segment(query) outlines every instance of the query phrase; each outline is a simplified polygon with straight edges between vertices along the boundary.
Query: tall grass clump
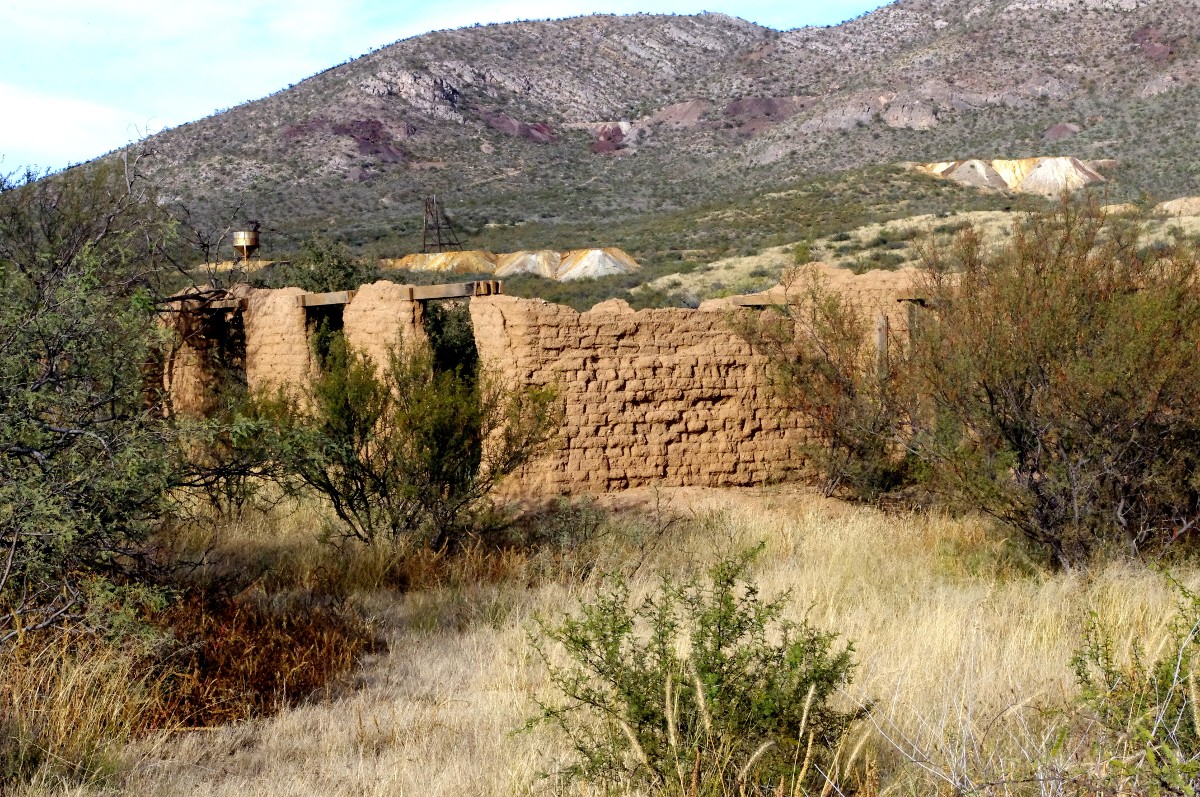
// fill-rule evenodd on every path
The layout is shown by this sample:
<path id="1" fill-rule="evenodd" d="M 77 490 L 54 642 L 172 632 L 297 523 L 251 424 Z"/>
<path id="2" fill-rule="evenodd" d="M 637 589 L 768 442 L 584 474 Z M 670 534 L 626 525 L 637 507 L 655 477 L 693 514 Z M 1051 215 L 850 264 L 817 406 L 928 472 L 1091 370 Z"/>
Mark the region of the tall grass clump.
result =
<path id="1" fill-rule="evenodd" d="M 162 679 L 143 657 L 91 638 L 39 635 L 0 650 L 0 794 L 21 786 L 47 786 L 55 784 L 105 785 L 118 773 L 120 751 L 146 723 L 163 698 Z"/>

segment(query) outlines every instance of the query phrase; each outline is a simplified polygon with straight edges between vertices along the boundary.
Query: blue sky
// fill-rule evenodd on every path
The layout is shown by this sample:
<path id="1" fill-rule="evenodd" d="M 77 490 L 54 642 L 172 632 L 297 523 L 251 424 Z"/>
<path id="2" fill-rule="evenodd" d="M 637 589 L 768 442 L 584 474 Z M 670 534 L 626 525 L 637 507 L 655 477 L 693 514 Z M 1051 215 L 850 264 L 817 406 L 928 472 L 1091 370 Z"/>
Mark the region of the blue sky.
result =
<path id="1" fill-rule="evenodd" d="M 29 166 L 56 169 L 91 158 L 158 131 L 266 95 L 328 67 L 394 41 L 434 30 L 486 23 L 603 13 L 673 13 L 723 12 L 778 29 L 834 24 L 879 6 L 882 0 L 537 0 L 466 0 L 461 2 L 393 0 L 49 0 L 0 0 L 0 30 L 6 32 L 0 54 L 0 174 Z"/>

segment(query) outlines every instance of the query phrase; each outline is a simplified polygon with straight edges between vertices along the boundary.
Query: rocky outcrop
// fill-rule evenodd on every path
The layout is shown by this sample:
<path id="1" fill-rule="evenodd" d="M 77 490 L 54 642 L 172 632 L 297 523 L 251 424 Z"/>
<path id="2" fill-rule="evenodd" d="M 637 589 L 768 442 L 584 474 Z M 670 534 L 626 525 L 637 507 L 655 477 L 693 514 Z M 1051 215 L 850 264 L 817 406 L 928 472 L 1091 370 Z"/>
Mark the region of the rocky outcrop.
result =
<path id="1" fill-rule="evenodd" d="M 492 129 L 505 135 L 525 139 L 536 143 L 547 144 L 556 143 L 559 139 L 550 126 L 542 123 L 527 123 L 516 120 L 503 113 L 484 115 L 485 123 Z"/>

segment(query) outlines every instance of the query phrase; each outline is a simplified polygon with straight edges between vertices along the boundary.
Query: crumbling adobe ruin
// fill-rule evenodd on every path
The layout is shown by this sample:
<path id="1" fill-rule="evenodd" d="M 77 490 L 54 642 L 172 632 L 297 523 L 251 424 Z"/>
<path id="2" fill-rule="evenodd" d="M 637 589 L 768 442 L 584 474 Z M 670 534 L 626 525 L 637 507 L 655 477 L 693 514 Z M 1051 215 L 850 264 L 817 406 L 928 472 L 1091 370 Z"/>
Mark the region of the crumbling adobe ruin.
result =
<path id="1" fill-rule="evenodd" d="M 322 322 L 343 330 L 349 343 L 384 365 L 389 347 L 423 335 L 422 303 L 437 298 L 467 297 L 480 362 L 512 386 L 555 385 L 563 402 L 564 424 L 555 449 L 517 475 L 520 491 L 540 493 L 590 493 L 655 484 L 678 486 L 752 486 L 786 478 L 796 464 L 796 447 L 807 438 L 803 422 L 774 399 L 767 362 L 732 330 L 730 312 L 759 313 L 782 296 L 744 297 L 701 309 L 654 309 L 635 312 L 623 301 L 611 300 L 583 313 L 544 301 L 500 295 L 499 283 L 487 282 L 442 286 L 409 286 L 380 281 L 351 292 L 309 295 L 296 288 L 269 290 L 239 286 L 218 297 L 180 298 L 182 312 L 170 314 L 181 340 L 167 363 L 165 379 L 174 412 L 206 414 L 222 379 L 236 371 L 249 390 L 299 389 L 310 380 L 318 368 L 310 341 L 315 325 Z M 896 294 L 903 293 L 903 279 L 883 290 L 865 290 L 847 276 L 850 295 L 865 298 L 898 320 Z"/>

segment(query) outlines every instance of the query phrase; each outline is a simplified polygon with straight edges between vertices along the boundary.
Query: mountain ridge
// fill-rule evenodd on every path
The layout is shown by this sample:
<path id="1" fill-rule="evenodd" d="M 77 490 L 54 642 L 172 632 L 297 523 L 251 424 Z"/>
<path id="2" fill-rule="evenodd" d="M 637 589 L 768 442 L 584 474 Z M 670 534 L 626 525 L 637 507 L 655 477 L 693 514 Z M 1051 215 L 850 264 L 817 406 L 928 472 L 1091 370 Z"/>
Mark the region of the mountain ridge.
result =
<path id="1" fill-rule="evenodd" d="M 1113 175 L 1127 195 L 1146 190 L 1162 197 L 1200 192 L 1200 167 L 1192 154 L 1200 140 L 1192 111 L 1200 99 L 1200 5 L 1194 0 L 901 0 L 836 27 L 777 31 L 728 16 L 596 16 L 451 29 L 405 39 L 314 75 L 278 93 L 152 137 L 148 143 L 158 154 L 153 170 L 167 197 L 212 220 L 240 212 L 292 232 L 318 228 L 358 244 L 409 231 L 419 224 L 421 196 L 438 192 L 467 229 L 535 221 L 576 222 L 674 210 L 840 170 L 904 161 L 940 161 L 1064 155 L 1120 162 Z"/>

